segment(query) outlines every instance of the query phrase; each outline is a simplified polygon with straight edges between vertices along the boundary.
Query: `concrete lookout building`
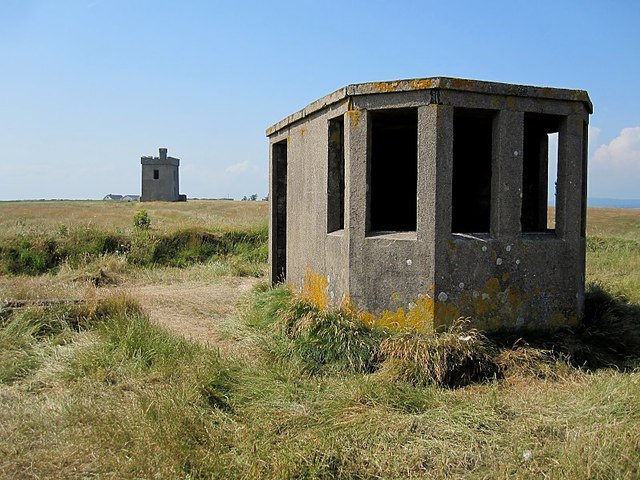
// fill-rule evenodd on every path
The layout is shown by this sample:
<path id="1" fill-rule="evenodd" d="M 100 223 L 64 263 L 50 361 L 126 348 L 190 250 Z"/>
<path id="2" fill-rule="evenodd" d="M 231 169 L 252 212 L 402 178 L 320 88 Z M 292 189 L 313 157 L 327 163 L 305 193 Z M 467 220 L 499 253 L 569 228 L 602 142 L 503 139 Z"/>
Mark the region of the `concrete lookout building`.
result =
<path id="1" fill-rule="evenodd" d="M 142 192 L 140 201 L 167 201 L 174 202 L 182 200 L 179 191 L 179 168 L 180 160 L 172 157 L 167 157 L 167 148 L 159 148 L 159 157 L 145 156 L 141 157 L 142 173 Z"/>
<path id="2" fill-rule="evenodd" d="M 584 303 L 587 131 L 592 105 L 586 91 L 526 86 L 448 78 L 431 78 L 350 85 L 318 100 L 269 128 L 270 156 L 270 248 L 271 280 L 303 283 L 308 270 L 327 277 L 329 297 L 338 304 L 347 293 L 356 306 L 373 312 L 400 307 L 419 313 L 413 317 L 443 325 L 461 316 L 470 316 L 479 328 L 548 330 L 580 321 Z M 547 216 L 547 205 L 555 198 L 555 214 Z M 549 154 L 549 141 L 558 145 L 557 153 Z M 557 164 L 557 179 L 550 176 Z"/>

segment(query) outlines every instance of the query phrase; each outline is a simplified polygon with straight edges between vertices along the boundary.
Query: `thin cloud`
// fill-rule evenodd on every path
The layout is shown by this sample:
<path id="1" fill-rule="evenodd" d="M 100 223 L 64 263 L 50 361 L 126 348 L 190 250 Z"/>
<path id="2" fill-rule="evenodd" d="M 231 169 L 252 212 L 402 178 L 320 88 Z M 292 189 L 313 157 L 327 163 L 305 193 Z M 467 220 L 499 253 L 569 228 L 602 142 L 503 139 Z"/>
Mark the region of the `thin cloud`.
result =
<path id="1" fill-rule="evenodd" d="M 248 170 L 249 166 L 249 164 L 248 160 L 244 160 L 246 161 L 241 162 L 231 165 L 225 169 L 225 173 L 230 174 L 239 174 L 244 173 Z"/>

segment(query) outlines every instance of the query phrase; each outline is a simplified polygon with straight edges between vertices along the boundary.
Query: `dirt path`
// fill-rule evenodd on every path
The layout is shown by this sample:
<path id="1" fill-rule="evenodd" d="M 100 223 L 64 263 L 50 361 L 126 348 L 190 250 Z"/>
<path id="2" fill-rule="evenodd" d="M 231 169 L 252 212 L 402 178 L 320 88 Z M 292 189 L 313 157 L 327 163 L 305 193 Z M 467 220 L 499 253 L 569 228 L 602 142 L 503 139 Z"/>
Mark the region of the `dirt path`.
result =
<path id="1" fill-rule="evenodd" d="M 237 305 L 239 298 L 257 283 L 260 279 L 241 277 L 222 277 L 213 283 L 187 282 L 171 284 L 132 286 L 127 290 L 139 300 L 142 306 L 153 322 L 172 332 L 202 344 L 218 348 L 224 353 L 233 354 L 235 342 L 221 331 L 224 322 L 237 313 Z"/>

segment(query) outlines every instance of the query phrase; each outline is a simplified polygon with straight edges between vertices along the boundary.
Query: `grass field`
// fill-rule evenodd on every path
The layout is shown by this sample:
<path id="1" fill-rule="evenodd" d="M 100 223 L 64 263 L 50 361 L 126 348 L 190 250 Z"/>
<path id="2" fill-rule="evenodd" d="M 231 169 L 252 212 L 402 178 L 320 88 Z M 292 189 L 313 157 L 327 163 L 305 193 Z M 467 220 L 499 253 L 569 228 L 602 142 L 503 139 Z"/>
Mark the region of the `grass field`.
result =
<path id="1" fill-rule="evenodd" d="M 145 204 L 152 225 L 149 232 L 135 231 L 132 218 L 141 205 L 103 202 L 0 202 L 0 247 L 22 237 L 56 240 L 59 249 L 75 246 L 74 232 L 100 232 L 118 236 L 128 245 L 149 242 L 187 251 L 183 265 L 132 262 L 129 250 L 67 257 L 45 275 L 0 274 L 0 299 L 81 299 L 82 303 L 41 306 L 0 312 L 0 478 L 288 478 L 305 479 L 498 478 L 640 479 L 640 365 L 637 351 L 593 368 L 580 367 L 569 355 L 523 344 L 501 350 L 480 334 L 461 346 L 457 331 L 436 337 L 387 336 L 359 325 L 344 311 L 319 312 L 285 288 L 268 289 L 259 277 L 265 270 L 264 255 L 254 253 L 240 233 L 264 231 L 268 207 L 262 202 L 195 201 L 184 204 Z M 640 328 L 640 210 L 588 210 L 587 282 L 600 285 L 606 299 L 596 313 L 624 330 L 611 334 L 611 349 L 621 335 L 631 341 Z M 170 243 L 184 230 L 214 235 L 197 238 L 200 246 L 234 231 L 226 250 L 206 250 L 207 256 L 195 257 L 193 244 Z M 465 358 L 488 365 L 482 381 L 473 380 L 458 388 L 448 388 L 446 379 L 459 374 Z M 586 347 L 579 342 L 602 333 L 606 323 L 563 341 L 574 341 L 574 352 Z M 610 299 L 622 295 L 631 303 Z"/>
<path id="2" fill-rule="evenodd" d="M 92 227 L 123 232 L 131 231 L 133 224 L 133 214 L 142 207 L 148 211 L 154 229 L 162 231 L 171 231 L 186 227 L 199 226 L 214 229 L 247 228 L 259 226 L 267 223 L 268 202 L 260 202 L 192 200 L 186 203 L 158 202 L 149 203 L 104 201 L 36 201 L 0 202 L 0 239 L 17 234 L 30 232 L 45 233 L 54 233 L 59 231 L 61 224 L 70 229 L 81 227 Z"/>

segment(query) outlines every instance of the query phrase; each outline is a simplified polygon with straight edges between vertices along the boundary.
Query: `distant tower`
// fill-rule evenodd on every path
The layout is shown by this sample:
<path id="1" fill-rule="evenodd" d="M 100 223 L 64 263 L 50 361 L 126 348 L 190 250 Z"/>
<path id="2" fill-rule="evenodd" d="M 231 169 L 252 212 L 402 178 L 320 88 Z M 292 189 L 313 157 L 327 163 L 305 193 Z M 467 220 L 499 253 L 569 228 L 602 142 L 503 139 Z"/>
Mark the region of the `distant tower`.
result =
<path id="1" fill-rule="evenodd" d="M 141 157 L 142 172 L 142 184 L 141 201 L 167 201 L 176 202 L 181 200 L 179 192 L 179 168 L 180 160 L 172 157 L 167 157 L 167 148 L 159 148 L 159 157 L 145 156 Z"/>

